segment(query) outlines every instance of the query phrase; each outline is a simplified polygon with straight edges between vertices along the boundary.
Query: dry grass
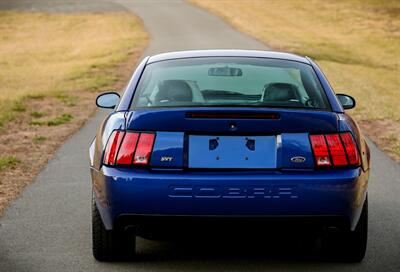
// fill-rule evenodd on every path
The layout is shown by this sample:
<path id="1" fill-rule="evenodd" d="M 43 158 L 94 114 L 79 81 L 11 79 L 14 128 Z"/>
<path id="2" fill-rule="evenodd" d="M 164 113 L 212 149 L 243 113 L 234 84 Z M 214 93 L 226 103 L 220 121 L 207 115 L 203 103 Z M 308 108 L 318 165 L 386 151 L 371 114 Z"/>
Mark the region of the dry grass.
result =
<path id="1" fill-rule="evenodd" d="M 129 13 L 105 13 L 59 14 L 0 12 L 0 105 L 2 109 L 0 115 L 0 215 L 6 206 L 36 175 L 66 138 L 80 128 L 95 110 L 94 99 L 98 92 L 109 89 L 122 89 L 128 79 L 137 60 L 146 44 L 148 39 L 138 18 Z"/>
<path id="2" fill-rule="evenodd" d="M 138 21 L 128 14 L 124 13 L 78 14 L 17 13 L 13 12 L 0 12 L 0 104 L 2 109 L 11 107 L 15 103 L 28 96 L 42 96 L 57 95 L 79 89 L 98 89 L 116 81 L 115 75 L 111 74 L 98 75 L 94 72 L 112 67 L 126 59 L 130 50 L 141 46 L 146 37 Z M 14 116 L 12 112 L 3 110 L 0 114 L 0 122 L 4 123 Z"/>
<path id="3" fill-rule="evenodd" d="M 290 0 L 286 1 L 274 0 L 265 1 L 257 0 L 216 1 L 208 0 L 189 0 L 194 3 L 221 16 L 237 28 L 259 39 L 275 49 L 295 52 L 302 55 L 307 55 L 317 60 L 322 67 L 337 92 L 344 92 L 354 96 L 357 100 L 358 106 L 351 114 L 362 124 L 376 124 L 362 126 L 366 131 L 380 146 L 386 150 L 396 159 L 400 161 L 400 135 L 395 135 L 387 127 L 379 127 L 383 120 L 393 128 L 400 128 L 400 112 L 399 108 L 400 90 L 400 0 Z"/>

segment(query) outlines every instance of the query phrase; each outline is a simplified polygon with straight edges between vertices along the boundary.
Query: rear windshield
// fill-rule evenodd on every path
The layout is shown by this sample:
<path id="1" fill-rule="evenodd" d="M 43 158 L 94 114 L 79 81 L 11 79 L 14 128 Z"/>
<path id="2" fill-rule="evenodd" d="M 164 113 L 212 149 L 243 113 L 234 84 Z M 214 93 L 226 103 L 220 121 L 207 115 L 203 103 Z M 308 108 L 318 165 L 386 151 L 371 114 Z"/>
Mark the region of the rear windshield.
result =
<path id="1" fill-rule="evenodd" d="M 313 109 L 323 110 L 328 108 L 328 103 L 324 92 L 311 66 L 300 62 L 272 59 L 232 57 L 203 57 L 201 58 L 192 58 L 171 60 L 158 62 L 147 65 L 138 85 L 132 105 L 135 108 L 168 107 L 267 107 Z"/>

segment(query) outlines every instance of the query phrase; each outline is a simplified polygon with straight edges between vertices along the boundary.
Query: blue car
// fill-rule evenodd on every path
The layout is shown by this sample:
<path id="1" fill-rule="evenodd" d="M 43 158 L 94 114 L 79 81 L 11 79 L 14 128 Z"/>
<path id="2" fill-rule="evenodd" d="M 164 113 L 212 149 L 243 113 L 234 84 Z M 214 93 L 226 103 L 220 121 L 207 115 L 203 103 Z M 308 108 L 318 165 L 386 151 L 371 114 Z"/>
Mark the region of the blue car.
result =
<path id="1" fill-rule="evenodd" d="M 97 260 L 106 261 L 135 256 L 135 236 L 156 237 L 163 232 L 189 230 L 204 221 L 208 228 L 220 222 L 228 222 L 226 230 L 242 231 L 236 221 L 246 222 L 250 228 L 260 226 L 258 222 L 268 222 L 266 227 L 279 223 L 296 228 L 296 223 L 321 234 L 324 246 L 347 260 L 358 262 L 364 258 L 367 241 L 368 209 L 367 190 L 370 160 L 369 148 L 358 126 L 345 110 L 355 107 L 355 100 L 346 94 L 335 94 L 321 70 L 310 58 L 279 52 L 240 50 L 201 50 L 165 53 L 144 58 L 138 66 L 121 97 L 115 92 L 100 94 L 95 102 L 99 107 L 113 109 L 100 126 L 90 149 L 90 166 L 93 188 L 92 216 L 93 230 L 93 255 Z"/>

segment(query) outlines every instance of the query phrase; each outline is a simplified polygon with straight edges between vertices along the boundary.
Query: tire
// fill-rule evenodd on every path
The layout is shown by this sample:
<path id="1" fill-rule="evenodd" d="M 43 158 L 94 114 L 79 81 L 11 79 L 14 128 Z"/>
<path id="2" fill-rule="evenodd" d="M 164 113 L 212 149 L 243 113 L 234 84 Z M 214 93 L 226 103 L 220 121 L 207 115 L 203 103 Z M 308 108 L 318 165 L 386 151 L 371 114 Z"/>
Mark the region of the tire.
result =
<path id="1" fill-rule="evenodd" d="M 343 251 L 343 257 L 345 261 L 354 262 L 361 262 L 365 256 L 367 246 L 368 232 L 368 198 L 366 198 L 358 223 L 354 231 L 350 231 L 346 234 L 344 236 L 345 239 Z"/>
<path id="2" fill-rule="evenodd" d="M 99 261 L 107 261 L 128 260 L 132 259 L 135 255 L 135 251 L 136 241 L 135 233 L 129 232 L 129 233 L 116 230 L 106 230 L 102 221 L 101 217 L 94 200 L 92 202 L 92 250 L 94 258 Z"/>
<path id="3" fill-rule="evenodd" d="M 349 230 L 344 232 L 337 233 L 333 235 L 325 237 L 323 240 L 324 251 L 325 251 L 331 256 L 337 257 L 341 260 L 348 262 L 361 262 L 365 256 L 367 246 L 368 230 L 368 198 L 366 198 L 363 207 L 359 220 L 356 227 L 354 231 Z"/>

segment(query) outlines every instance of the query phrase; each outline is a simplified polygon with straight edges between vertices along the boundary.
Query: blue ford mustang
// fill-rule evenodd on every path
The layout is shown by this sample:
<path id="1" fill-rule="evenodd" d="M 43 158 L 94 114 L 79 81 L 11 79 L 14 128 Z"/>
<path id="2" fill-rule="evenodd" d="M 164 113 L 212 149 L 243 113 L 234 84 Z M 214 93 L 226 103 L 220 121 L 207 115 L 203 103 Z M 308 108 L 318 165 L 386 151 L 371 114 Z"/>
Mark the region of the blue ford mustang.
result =
<path id="1" fill-rule="evenodd" d="M 335 94 L 321 70 L 311 59 L 287 53 L 239 50 L 200 50 L 168 53 L 147 57 L 140 63 L 121 97 L 116 93 L 110 92 L 99 95 L 96 102 L 99 107 L 114 109 L 103 121 L 90 148 L 90 167 L 93 185 L 93 255 L 98 260 L 105 261 L 135 255 L 135 235 L 145 236 L 164 231 L 169 226 L 176 230 L 181 226 L 190 227 L 190 223 L 208 219 L 207 226 L 225 219 L 230 222 L 229 229 L 237 226 L 232 219 L 239 219 L 255 226 L 254 219 L 264 219 L 269 222 L 283 221 L 293 227 L 296 222 L 325 232 L 323 242 L 349 261 L 361 261 L 365 254 L 367 238 L 367 186 L 369 174 L 370 151 L 355 121 L 343 111 L 355 107 L 355 100 L 348 95 Z"/>

